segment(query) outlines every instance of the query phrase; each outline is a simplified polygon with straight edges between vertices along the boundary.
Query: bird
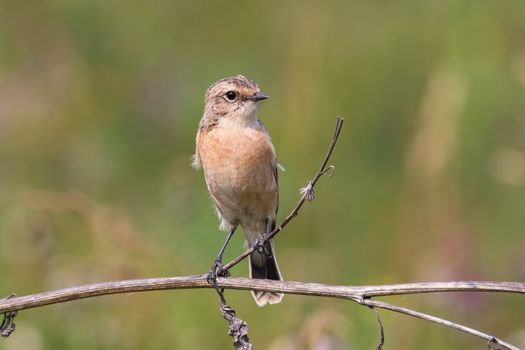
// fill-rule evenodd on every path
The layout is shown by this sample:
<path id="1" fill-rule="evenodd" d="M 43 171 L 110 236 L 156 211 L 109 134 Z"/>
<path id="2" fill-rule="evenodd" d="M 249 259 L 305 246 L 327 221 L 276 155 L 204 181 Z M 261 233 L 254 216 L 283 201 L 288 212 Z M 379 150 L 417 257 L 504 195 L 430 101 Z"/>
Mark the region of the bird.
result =
<path id="1" fill-rule="evenodd" d="M 203 170 L 205 182 L 220 222 L 219 228 L 229 233 L 212 267 L 210 273 L 221 272 L 223 252 L 238 226 L 242 227 L 247 245 L 256 248 L 249 256 L 249 277 L 256 279 L 283 280 L 277 263 L 273 241 L 263 239 L 275 228 L 279 197 L 278 174 L 279 163 L 269 134 L 264 125 L 258 118 L 257 113 L 260 102 L 269 98 L 259 88 L 256 82 L 241 75 L 221 79 L 210 85 L 206 92 L 204 112 L 199 124 L 196 139 L 196 148 L 192 164 L 194 168 Z M 281 302 L 284 294 L 262 291 L 250 291 L 256 303 L 260 307 Z"/>

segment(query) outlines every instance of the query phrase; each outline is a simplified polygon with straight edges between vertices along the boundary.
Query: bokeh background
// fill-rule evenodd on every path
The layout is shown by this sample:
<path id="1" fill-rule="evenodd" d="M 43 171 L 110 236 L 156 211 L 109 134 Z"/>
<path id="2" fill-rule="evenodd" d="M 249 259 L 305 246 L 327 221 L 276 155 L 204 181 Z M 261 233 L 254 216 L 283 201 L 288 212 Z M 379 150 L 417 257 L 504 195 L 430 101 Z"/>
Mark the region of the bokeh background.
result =
<path id="1" fill-rule="evenodd" d="M 330 139 L 337 114 L 346 116 L 344 129 L 332 159 L 336 175 L 319 181 L 316 198 L 276 239 L 279 261 L 285 279 L 340 284 L 373 284 L 445 280 L 525 280 L 525 1 L 238 1 L 163 1 L 138 2 L 85 0 L 4 1 L 0 1 L 0 295 L 25 294 L 98 281 L 205 273 L 223 240 L 201 174 L 190 167 L 195 131 L 203 109 L 203 94 L 210 83 L 226 76 L 243 74 L 257 81 L 270 98 L 260 109 L 260 117 L 269 129 L 285 172 L 281 174 L 280 217 L 288 213 L 299 197 L 298 191 L 316 171 Z M 8 339 L 0 341 L 0 349 L 228 349 L 232 346 L 212 290 L 192 290 L 102 297 L 20 312 L 17 331 Z M 258 309 L 247 292 L 227 291 L 228 301 L 249 324 L 251 339 L 258 349 L 374 349 L 379 337 L 373 312 L 346 301 L 287 295 L 281 305 Z M 455 294 L 391 297 L 389 301 L 460 322 L 525 347 L 525 301 L 521 295 Z M 480 349 L 486 345 L 480 340 L 437 325 L 382 311 L 387 349 Z M 243 249 L 242 235 L 237 234 L 226 256 L 235 257 Z M 248 274 L 245 262 L 232 272 L 240 277 Z"/>

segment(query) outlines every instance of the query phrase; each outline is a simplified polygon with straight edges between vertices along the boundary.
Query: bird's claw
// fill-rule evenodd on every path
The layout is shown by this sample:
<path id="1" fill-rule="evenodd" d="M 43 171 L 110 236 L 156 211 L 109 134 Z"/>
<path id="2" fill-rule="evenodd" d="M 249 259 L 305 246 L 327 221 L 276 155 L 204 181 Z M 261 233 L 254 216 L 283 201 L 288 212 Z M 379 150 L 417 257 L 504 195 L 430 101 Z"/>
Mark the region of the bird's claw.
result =
<path id="1" fill-rule="evenodd" d="M 255 240 L 253 244 L 254 249 L 256 250 L 259 254 L 264 255 L 268 258 L 271 258 L 272 256 L 271 250 L 265 245 L 268 241 L 268 237 L 266 233 L 261 233 Z"/>
<path id="2" fill-rule="evenodd" d="M 222 260 L 218 259 L 214 261 L 214 262 L 211 266 L 210 270 L 206 276 L 207 281 L 212 285 L 217 288 L 217 278 L 220 277 L 227 277 L 231 276 L 229 271 L 224 269 L 223 267 Z"/>

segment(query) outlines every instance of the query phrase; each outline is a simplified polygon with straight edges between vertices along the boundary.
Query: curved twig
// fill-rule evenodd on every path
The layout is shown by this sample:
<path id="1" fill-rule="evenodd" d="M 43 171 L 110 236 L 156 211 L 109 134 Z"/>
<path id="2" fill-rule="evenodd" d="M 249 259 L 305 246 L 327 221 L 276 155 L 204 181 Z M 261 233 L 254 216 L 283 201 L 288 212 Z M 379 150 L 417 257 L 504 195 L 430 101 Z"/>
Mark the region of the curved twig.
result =
<path id="1" fill-rule="evenodd" d="M 495 337 L 472 328 L 421 312 L 415 311 L 407 308 L 394 305 L 382 301 L 366 299 L 355 300 L 360 304 L 369 306 L 373 308 L 380 308 L 400 313 L 435 323 L 451 328 L 476 336 L 498 345 L 506 349 L 518 350 L 520 349 L 513 345 L 496 338 Z M 383 331 L 381 332 L 382 338 L 380 339 L 384 339 Z M 382 326 L 380 322 L 381 330 L 382 330 Z"/>

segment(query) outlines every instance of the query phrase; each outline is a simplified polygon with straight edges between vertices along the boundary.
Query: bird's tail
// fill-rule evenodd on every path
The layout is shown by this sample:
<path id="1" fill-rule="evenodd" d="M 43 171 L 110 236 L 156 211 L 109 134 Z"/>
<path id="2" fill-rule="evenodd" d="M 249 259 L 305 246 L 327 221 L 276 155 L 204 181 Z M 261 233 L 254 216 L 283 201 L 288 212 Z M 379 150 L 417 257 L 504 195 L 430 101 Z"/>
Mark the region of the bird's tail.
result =
<path id="1" fill-rule="evenodd" d="M 250 278 L 276 280 L 281 281 L 282 277 L 275 257 L 273 243 L 272 241 L 265 243 L 263 252 L 253 251 L 249 257 L 249 272 Z M 276 304 L 280 302 L 285 294 L 269 292 L 262 291 L 251 291 L 257 305 L 261 307 L 267 304 Z"/>

